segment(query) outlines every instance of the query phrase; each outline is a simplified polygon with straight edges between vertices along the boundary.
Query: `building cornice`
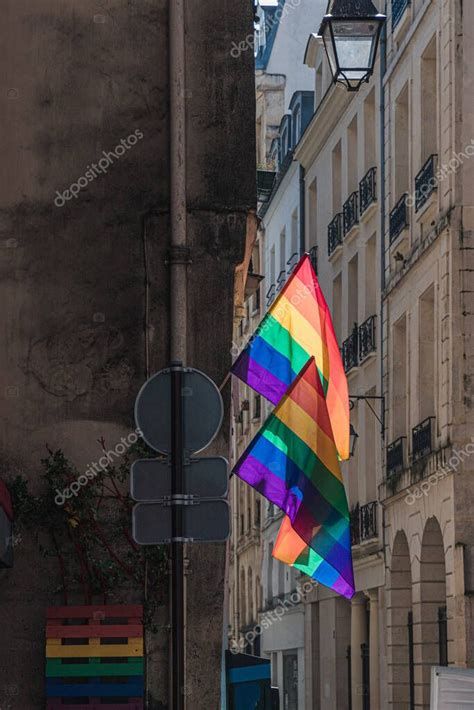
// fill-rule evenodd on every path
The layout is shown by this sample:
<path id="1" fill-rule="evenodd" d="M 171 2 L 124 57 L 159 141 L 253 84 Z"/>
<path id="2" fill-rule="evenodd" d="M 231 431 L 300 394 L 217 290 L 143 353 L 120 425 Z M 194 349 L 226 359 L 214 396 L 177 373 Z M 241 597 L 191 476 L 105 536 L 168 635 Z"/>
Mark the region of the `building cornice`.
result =
<path id="1" fill-rule="evenodd" d="M 339 123 L 343 114 L 351 104 L 354 94 L 348 92 L 340 85 L 332 85 L 325 94 L 303 136 L 295 150 L 294 157 L 306 170 L 310 167 L 316 157 Z"/>

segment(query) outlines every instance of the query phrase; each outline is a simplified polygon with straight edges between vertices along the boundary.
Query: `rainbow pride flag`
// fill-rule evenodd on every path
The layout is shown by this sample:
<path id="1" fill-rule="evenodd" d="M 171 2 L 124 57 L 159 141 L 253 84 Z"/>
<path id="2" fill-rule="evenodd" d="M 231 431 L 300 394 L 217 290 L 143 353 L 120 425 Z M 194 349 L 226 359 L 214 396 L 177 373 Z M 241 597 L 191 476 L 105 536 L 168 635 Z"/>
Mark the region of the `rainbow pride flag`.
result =
<path id="1" fill-rule="evenodd" d="M 305 254 L 300 260 L 281 292 L 261 322 L 251 341 L 238 357 L 232 367 L 232 373 L 274 404 L 279 402 L 310 357 L 314 356 L 323 387 L 337 451 L 341 459 L 349 459 L 349 402 L 347 381 L 329 310 L 311 263 L 309 255 Z"/>
<path id="2" fill-rule="evenodd" d="M 287 514 L 292 530 L 302 541 L 298 543 L 300 556 L 305 544 L 312 550 L 306 554 L 308 565 L 312 565 L 311 576 L 320 583 L 349 598 L 354 594 L 354 588 L 348 507 L 324 392 L 315 361 L 315 357 L 311 357 L 237 463 L 234 470 L 237 475 Z M 291 534 L 286 541 L 295 549 Z M 304 560 L 295 560 L 302 565 Z"/>

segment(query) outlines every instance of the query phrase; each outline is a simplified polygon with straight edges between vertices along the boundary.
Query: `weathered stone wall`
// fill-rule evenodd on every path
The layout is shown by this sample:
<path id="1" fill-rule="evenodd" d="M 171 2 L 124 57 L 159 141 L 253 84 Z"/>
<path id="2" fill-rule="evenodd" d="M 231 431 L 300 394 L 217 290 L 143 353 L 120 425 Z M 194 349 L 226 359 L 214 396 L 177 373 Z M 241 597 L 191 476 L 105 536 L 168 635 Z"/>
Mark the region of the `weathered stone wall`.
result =
<path id="1" fill-rule="evenodd" d="M 169 335 L 169 281 L 166 259 L 169 242 L 168 5 L 166 0 L 5 0 L 2 6 L 0 58 L 5 76 L 1 103 L 0 248 L 0 474 L 26 473 L 34 483 L 46 445 L 62 449 L 80 468 L 101 455 L 96 439 L 102 435 L 111 446 L 133 428 L 133 402 L 146 376 L 146 332 L 148 337 L 150 374 L 167 364 Z M 188 166 L 188 234 L 192 263 L 188 268 L 189 308 L 188 364 L 203 369 L 220 384 L 230 364 L 234 265 L 242 258 L 247 214 L 255 199 L 253 52 L 232 59 L 231 45 L 252 31 L 252 9 L 249 0 L 188 0 L 186 7 Z M 0 706 L 21 710 L 43 708 L 45 607 L 62 601 L 55 595 L 57 566 L 40 558 L 35 547 L 25 539 L 17 548 L 14 569 L 0 572 L 0 623 L 3 629 L 0 653 Z M 218 708 L 223 601 L 224 547 L 217 545 L 190 550 L 188 658 L 190 708 Z M 167 707 L 167 644 L 161 635 L 150 661 L 150 689 L 154 707 Z M 87 184 L 69 201 L 59 196 L 83 175 Z M 111 151 L 122 145 L 103 174 L 93 167 Z M 225 453 L 228 426 L 225 422 L 214 450 Z M 120 142 L 133 134 L 138 138 L 130 147 Z"/>

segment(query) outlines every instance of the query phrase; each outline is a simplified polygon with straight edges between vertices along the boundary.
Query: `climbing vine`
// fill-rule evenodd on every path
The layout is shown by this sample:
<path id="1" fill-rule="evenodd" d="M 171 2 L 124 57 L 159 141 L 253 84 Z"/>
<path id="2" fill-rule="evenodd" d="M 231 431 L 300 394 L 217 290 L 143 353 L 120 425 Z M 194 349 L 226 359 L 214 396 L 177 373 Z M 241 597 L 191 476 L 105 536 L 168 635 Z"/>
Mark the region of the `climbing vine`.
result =
<path id="1" fill-rule="evenodd" d="M 39 486 L 35 477 L 35 493 L 32 492 L 29 480 L 23 476 L 16 476 L 7 482 L 12 498 L 15 520 L 15 532 L 23 538 L 27 533 L 33 535 L 40 553 L 46 557 L 53 557 L 57 560 L 60 585 L 55 591 L 62 595 L 63 603 L 67 605 L 72 594 L 82 593 L 85 604 L 100 603 L 121 603 L 139 595 L 145 607 L 145 621 L 151 629 L 156 606 L 163 602 L 167 586 L 167 556 L 165 546 L 139 547 L 131 537 L 132 501 L 128 493 L 128 480 L 131 464 L 136 457 L 146 458 L 154 455 L 139 438 L 119 459 L 96 472 L 85 485 L 73 487 L 75 493 L 66 498 L 57 495 L 65 490 L 70 491 L 71 484 L 80 479 L 81 473 L 61 450 L 53 451 L 47 448 L 47 455 L 41 462 L 41 472 Z M 105 440 L 99 442 L 105 452 Z"/>

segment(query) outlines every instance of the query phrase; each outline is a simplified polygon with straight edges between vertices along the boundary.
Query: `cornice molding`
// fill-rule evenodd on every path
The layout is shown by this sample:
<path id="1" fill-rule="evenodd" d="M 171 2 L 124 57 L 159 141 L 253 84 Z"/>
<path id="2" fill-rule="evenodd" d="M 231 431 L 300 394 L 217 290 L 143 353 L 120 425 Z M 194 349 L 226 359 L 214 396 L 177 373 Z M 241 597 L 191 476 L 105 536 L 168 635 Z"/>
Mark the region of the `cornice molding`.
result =
<path id="1" fill-rule="evenodd" d="M 305 169 L 309 168 L 319 154 L 322 148 L 325 144 L 340 122 L 342 116 L 349 106 L 355 95 L 347 91 L 340 85 L 332 85 L 326 93 L 318 107 L 313 117 L 294 153 L 294 157 Z"/>

